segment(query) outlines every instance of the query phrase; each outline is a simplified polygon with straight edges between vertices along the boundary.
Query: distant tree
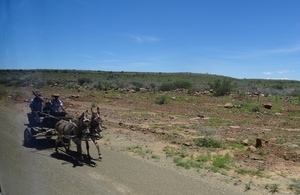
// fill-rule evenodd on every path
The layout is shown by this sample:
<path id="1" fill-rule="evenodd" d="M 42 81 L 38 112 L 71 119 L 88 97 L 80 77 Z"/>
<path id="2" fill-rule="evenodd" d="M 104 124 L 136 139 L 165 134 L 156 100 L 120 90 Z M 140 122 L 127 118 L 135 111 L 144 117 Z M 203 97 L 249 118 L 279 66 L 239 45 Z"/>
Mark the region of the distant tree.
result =
<path id="1" fill-rule="evenodd" d="M 151 82 L 150 86 L 155 92 L 156 86 L 153 82 L 152 84 Z"/>
<path id="2" fill-rule="evenodd" d="M 78 78 L 78 84 L 81 85 L 85 84 L 86 83 L 91 83 L 92 82 L 91 79 L 87 78 Z"/>
<path id="3" fill-rule="evenodd" d="M 230 79 L 226 79 L 220 80 L 222 79 L 217 79 L 208 85 L 211 87 L 209 88 L 213 89 L 214 93 L 214 96 L 223 96 L 229 93 L 230 91 L 231 93 L 232 87 L 232 81 Z"/>
<path id="4" fill-rule="evenodd" d="M 169 91 L 174 90 L 179 88 L 190 89 L 193 87 L 191 83 L 187 81 L 177 81 L 170 83 L 171 82 L 165 83 L 163 83 L 160 87 L 159 89 L 163 91 Z"/>

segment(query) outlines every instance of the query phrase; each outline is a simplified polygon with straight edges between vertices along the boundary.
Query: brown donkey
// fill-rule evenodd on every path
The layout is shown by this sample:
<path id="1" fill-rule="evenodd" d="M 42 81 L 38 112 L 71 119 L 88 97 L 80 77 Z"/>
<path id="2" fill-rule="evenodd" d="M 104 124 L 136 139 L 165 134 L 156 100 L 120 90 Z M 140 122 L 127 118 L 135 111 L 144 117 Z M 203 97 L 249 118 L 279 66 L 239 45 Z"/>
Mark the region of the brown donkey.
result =
<path id="1" fill-rule="evenodd" d="M 60 141 L 65 148 L 67 153 L 68 151 L 69 153 L 70 143 L 71 139 L 76 145 L 78 154 L 81 160 L 83 159 L 81 144 L 81 139 L 84 134 L 88 132 L 89 132 L 90 124 L 90 119 L 87 118 L 87 111 L 81 114 L 81 116 L 76 119 L 72 121 L 61 120 L 55 125 L 55 129 L 57 133 L 58 137 L 56 140 L 55 145 L 55 149 L 57 153 L 58 151 L 58 144 Z M 67 139 L 69 143 L 65 143 L 63 138 Z"/>
<path id="2" fill-rule="evenodd" d="M 101 161 L 102 157 L 100 150 L 100 147 L 97 141 L 98 140 L 101 138 L 100 132 L 101 132 L 103 128 L 102 124 L 102 120 L 100 117 L 100 110 L 98 106 L 97 108 L 97 112 L 93 112 L 93 109 L 91 108 L 92 115 L 90 123 L 90 132 L 85 138 L 87 153 L 88 157 L 91 158 L 90 154 L 89 153 L 89 144 L 88 142 L 90 138 L 95 145 L 97 149 L 98 153 L 98 157 Z"/>

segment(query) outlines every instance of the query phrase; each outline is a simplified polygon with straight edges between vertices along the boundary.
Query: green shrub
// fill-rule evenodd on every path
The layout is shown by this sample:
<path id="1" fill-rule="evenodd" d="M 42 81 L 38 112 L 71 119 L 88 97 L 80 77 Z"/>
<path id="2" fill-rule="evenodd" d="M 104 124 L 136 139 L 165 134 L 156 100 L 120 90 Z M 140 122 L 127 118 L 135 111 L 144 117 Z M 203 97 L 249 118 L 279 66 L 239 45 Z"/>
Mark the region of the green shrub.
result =
<path id="1" fill-rule="evenodd" d="M 226 156 L 220 155 L 218 155 L 214 156 L 213 162 L 213 166 L 216 168 L 220 169 L 220 168 L 224 169 L 228 169 L 229 168 L 228 166 L 229 162 L 230 164 L 231 158 L 229 154 L 224 155 Z"/>
<path id="2" fill-rule="evenodd" d="M 206 137 L 202 138 L 197 138 L 193 140 L 196 146 L 202 147 L 213 148 L 220 148 L 222 144 L 220 143 L 222 142 L 213 139 L 209 137 Z"/>
<path id="3" fill-rule="evenodd" d="M 178 166 L 184 167 L 186 169 L 190 169 L 191 167 L 190 163 L 185 161 L 182 161 L 184 160 L 180 157 L 175 157 L 174 159 L 173 157 L 173 162 Z"/>
<path id="4" fill-rule="evenodd" d="M 216 80 L 212 83 L 209 84 L 211 89 L 215 90 L 214 91 L 214 96 L 223 96 L 230 92 L 231 92 L 232 88 L 231 80 L 230 79 L 226 79 L 220 80 L 222 79 L 218 79 Z"/>
<path id="5" fill-rule="evenodd" d="M 196 157 L 196 160 L 200 162 L 208 162 L 211 158 L 211 154 L 209 153 L 205 153 L 207 154 L 201 154 Z"/>
<path id="6" fill-rule="evenodd" d="M 156 89 L 156 85 L 153 83 L 150 84 L 151 89 L 155 90 Z"/>
<path id="7" fill-rule="evenodd" d="M 4 89 L 6 88 L 0 87 L 0 99 L 2 99 L 4 97 L 8 96 L 8 94 L 7 90 Z"/>
<path id="8" fill-rule="evenodd" d="M 279 184 L 267 184 L 266 183 L 265 188 L 269 190 L 269 192 L 273 193 L 272 194 L 276 192 L 279 192 Z"/>
<path id="9" fill-rule="evenodd" d="M 254 107 L 250 110 L 253 112 L 260 112 L 260 111 L 259 107 L 255 106 L 257 107 Z"/>
<path id="10" fill-rule="evenodd" d="M 159 88 L 159 90 L 164 91 L 170 91 L 175 89 L 175 86 L 171 83 L 163 83 Z"/>
<path id="11" fill-rule="evenodd" d="M 293 183 L 289 185 L 289 189 L 293 191 L 296 195 L 300 195 L 300 180 L 298 179 L 291 179 L 291 180 Z"/>
<path id="12" fill-rule="evenodd" d="M 90 78 L 78 78 L 78 84 L 81 85 L 85 84 L 86 83 L 91 83 L 92 82 Z"/>
<path id="13" fill-rule="evenodd" d="M 283 86 L 280 84 L 276 84 L 272 86 L 272 88 L 280 90 L 283 90 Z"/>
<path id="14" fill-rule="evenodd" d="M 174 85 L 175 89 L 180 88 L 188 89 L 192 87 L 192 84 L 190 82 L 186 81 L 176 81 L 173 83 L 173 87 Z"/>
<path id="15" fill-rule="evenodd" d="M 167 98 L 164 94 L 163 96 L 160 96 L 155 99 L 155 104 L 160 104 L 158 105 L 167 104 Z"/>
<path id="16" fill-rule="evenodd" d="M 137 88 L 142 88 L 143 86 L 143 84 L 139 82 L 134 81 L 130 83 Z"/>
<path id="17" fill-rule="evenodd" d="M 192 84 L 190 82 L 186 81 L 176 81 L 172 83 L 163 83 L 159 88 L 160 90 L 165 91 L 170 91 L 180 88 L 188 89 L 192 89 Z"/>

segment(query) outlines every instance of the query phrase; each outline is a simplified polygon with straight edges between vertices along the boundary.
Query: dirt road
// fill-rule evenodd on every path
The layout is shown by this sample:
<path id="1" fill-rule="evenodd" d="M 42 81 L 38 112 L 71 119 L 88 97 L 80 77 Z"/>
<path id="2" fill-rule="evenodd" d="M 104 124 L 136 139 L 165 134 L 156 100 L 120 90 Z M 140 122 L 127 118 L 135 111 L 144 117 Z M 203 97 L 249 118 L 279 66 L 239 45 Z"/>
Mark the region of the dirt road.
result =
<path id="1" fill-rule="evenodd" d="M 65 154 L 62 150 L 59 154 L 55 153 L 53 146 L 53 141 L 39 140 L 34 148 L 27 148 L 23 146 L 23 134 L 27 121 L 26 114 L 29 110 L 27 104 L 23 103 L 12 107 L 4 106 L 0 106 L 0 124 L 1 128 L 0 133 L 0 183 L 3 195 L 13 195 L 20 194 L 24 195 L 41 194 L 65 194 L 87 194 L 91 195 L 96 194 L 100 194 L 104 195 L 109 194 L 157 194 L 165 195 L 170 194 L 174 195 L 191 194 L 214 195 L 225 194 L 235 195 L 242 194 L 255 194 L 255 191 L 244 192 L 244 187 L 237 187 L 202 177 L 198 173 L 193 174 L 188 170 L 146 160 L 142 158 L 137 158 L 120 151 L 112 149 L 112 146 L 104 146 L 102 140 L 99 141 L 103 157 L 103 161 L 92 160 L 81 164 L 71 155 Z M 97 156 L 95 147 L 91 144 L 91 154 L 94 158 Z M 71 148 L 74 152 L 76 148 Z"/>

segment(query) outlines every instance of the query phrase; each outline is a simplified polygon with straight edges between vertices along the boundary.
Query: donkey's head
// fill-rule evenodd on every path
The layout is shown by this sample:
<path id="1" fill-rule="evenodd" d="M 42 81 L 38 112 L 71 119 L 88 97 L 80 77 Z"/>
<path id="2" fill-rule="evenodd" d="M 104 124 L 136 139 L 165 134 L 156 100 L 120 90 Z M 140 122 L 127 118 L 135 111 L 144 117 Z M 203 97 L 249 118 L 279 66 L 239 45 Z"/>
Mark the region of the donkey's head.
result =
<path id="1" fill-rule="evenodd" d="M 91 110 L 92 114 L 90 126 L 91 127 L 91 131 L 95 131 L 97 133 L 101 132 L 101 128 L 102 120 L 100 116 L 100 109 L 101 108 L 97 107 L 97 111 L 95 113 L 91 107 Z"/>
<path id="2" fill-rule="evenodd" d="M 90 119 L 88 117 L 88 110 L 87 110 L 81 114 L 80 117 L 78 117 L 79 122 L 78 125 L 81 131 L 85 133 L 89 133 L 89 130 L 91 123 Z"/>

